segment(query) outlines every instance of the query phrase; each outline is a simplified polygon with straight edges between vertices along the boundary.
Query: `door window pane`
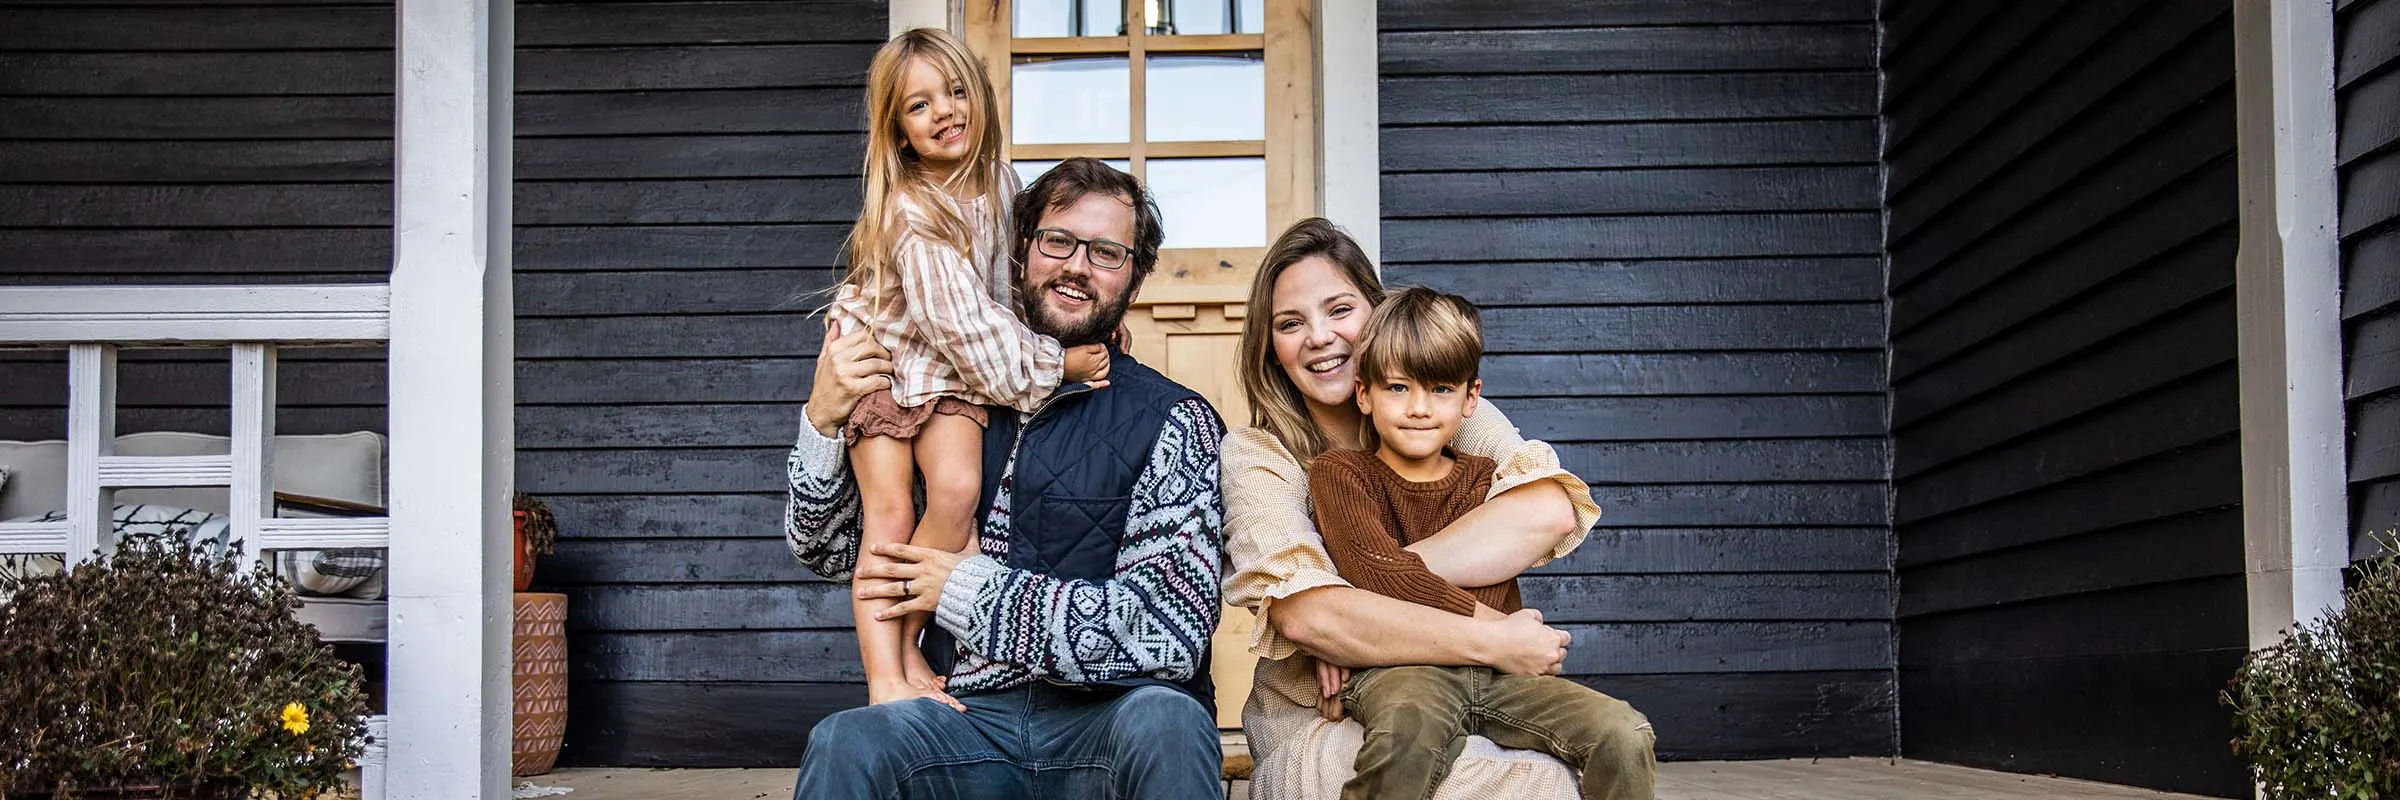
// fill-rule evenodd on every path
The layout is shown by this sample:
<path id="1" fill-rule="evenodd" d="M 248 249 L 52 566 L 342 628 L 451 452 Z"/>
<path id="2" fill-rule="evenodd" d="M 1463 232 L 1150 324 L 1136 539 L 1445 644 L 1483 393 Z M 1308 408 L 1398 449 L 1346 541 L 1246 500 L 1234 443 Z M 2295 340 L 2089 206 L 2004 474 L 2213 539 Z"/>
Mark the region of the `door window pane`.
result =
<path id="1" fill-rule="evenodd" d="M 1091 37 L 1105 37 L 1122 35 L 1123 11 L 1122 0 L 1015 0 L 1012 4 L 1012 32 L 1015 37 L 1030 38 L 1086 36 Z"/>
<path id="2" fill-rule="evenodd" d="M 1019 177 L 1021 186 L 1030 186 L 1034 181 L 1061 162 L 1054 160 L 1019 160 L 1011 163 Z M 1107 165 L 1121 172 L 1132 173 L 1128 160 L 1103 160 Z"/>
<path id="3" fill-rule="evenodd" d="M 1263 32 L 1263 0 L 1144 0 L 1158 5 L 1167 12 L 1175 35 L 1258 34 Z"/>
<path id="4" fill-rule="evenodd" d="M 1251 158 L 1153 159 L 1146 162 L 1149 187 L 1160 208 L 1166 247 L 1257 247 L 1266 245 L 1265 218 L 1265 159 Z"/>
<path id="5" fill-rule="evenodd" d="M 1121 142 L 1130 141 L 1130 69 L 1127 57 L 1067 58 L 1034 57 L 1019 60 L 1013 66 L 1011 92 L 1011 122 L 1013 142 L 1021 144 Z"/>
<path id="6" fill-rule="evenodd" d="M 1146 141 L 1169 141 L 1259 140 L 1265 138 L 1264 61 L 1258 54 L 1235 55 L 1152 55 L 1146 60 Z"/>

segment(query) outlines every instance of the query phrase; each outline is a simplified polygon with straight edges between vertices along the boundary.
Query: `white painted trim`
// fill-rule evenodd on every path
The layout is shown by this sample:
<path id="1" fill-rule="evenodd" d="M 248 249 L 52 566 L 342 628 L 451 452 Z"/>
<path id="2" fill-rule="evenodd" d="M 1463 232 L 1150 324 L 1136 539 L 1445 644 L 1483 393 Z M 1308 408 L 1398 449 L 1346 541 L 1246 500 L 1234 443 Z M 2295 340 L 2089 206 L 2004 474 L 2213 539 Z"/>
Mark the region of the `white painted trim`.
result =
<path id="1" fill-rule="evenodd" d="M 69 402 L 67 514 L 68 537 L 65 557 L 70 564 L 91 558 L 98 551 L 113 547 L 113 489 L 102 480 L 103 465 L 112 455 L 115 441 L 117 353 L 113 345 L 84 343 L 69 346 Z"/>
<path id="2" fill-rule="evenodd" d="M 1380 270 L 1384 257 L 1380 247 L 1380 180 L 1377 16 L 1375 0 L 1318 0 L 1319 174 L 1321 214 L 1351 234 Z"/>
<path id="3" fill-rule="evenodd" d="M 388 734 L 382 790 L 394 800 L 441 800 L 509 797 L 510 673 L 506 506 L 491 499 L 509 486 L 509 476 L 491 474 L 493 441 L 508 451 L 506 413 L 494 414 L 495 403 L 508 401 L 512 366 L 494 363 L 489 334 L 513 323 L 506 293 L 492 292 L 509 281 L 510 134 L 513 7 L 511 0 L 399 0 L 394 267 L 390 282 L 390 526 L 409 531 L 390 547 Z"/>
<path id="4" fill-rule="evenodd" d="M 308 549 L 383 548 L 388 546 L 390 522 L 387 518 L 368 517 L 364 518 L 272 518 L 260 520 L 256 532 L 250 535 L 255 542 L 254 549 Z"/>
<path id="5" fill-rule="evenodd" d="M 235 474 L 232 457 L 224 455 L 202 455 L 198 456 L 104 456 L 99 459 L 98 477 L 99 485 L 109 489 L 152 487 L 210 487 L 231 486 Z"/>
<path id="6" fill-rule="evenodd" d="M 889 4 L 887 37 L 895 37 L 904 32 L 918 28 L 939 28 L 955 33 L 960 32 L 961 10 L 954 0 L 892 0 Z"/>
<path id="7" fill-rule="evenodd" d="M 262 341 L 326 344 L 379 342 L 387 338 L 388 287 L 379 285 L 251 286 L 31 287 L 0 288 L 0 342 L 38 344 L 109 342 L 123 344 L 187 344 Z"/>
<path id="8" fill-rule="evenodd" d="M 2273 645 L 2294 622 L 2315 620 L 2340 605 L 2341 575 L 2348 553 L 2339 291 L 2339 268 L 2333 80 L 2334 30 L 2332 0 L 2235 0 L 2240 247 L 2237 263 L 2237 305 L 2249 641 L 2253 649 Z"/>
<path id="9" fill-rule="evenodd" d="M 64 521 L 47 523 L 0 523 L 0 554 L 57 554 L 70 552 L 70 525 Z"/>
<path id="10" fill-rule="evenodd" d="M 231 537 L 243 543 L 244 568 L 255 563 L 263 548 L 262 521 L 273 517 L 273 439 L 275 434 L 277 350 L 270 344 L 242 343 L 231 346 L 231 411 L 228 466 L 232 479 L 229 489 L 229 524 Z"/>

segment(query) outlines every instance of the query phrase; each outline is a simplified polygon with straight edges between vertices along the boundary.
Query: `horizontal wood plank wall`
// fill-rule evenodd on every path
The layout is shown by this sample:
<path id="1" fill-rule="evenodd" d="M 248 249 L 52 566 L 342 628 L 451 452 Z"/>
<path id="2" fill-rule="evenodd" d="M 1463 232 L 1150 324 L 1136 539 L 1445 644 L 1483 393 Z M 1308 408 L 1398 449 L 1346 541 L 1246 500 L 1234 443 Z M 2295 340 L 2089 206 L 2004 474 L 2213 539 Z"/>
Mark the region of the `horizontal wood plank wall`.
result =
<path id="1" fill-rule="evenodd" d="M 2378 551 L 2375 537 L 2400 529 L 2400 0 L 2345 0 L 2337 4 L 2337 113 L 2340 121 L 2337 155 L 2341 179 L 2341 234 L 2345 264 L 2343 311 L 2346 341 L 2346 393 L 2350 431 L 2350 472 L 2355 556 L 2364 557 Z"/>
<path id="2" fill-rule="evenodd" d="M 1566 673 L 1642 708 L 1658 726 L 1660 755 L 1670 758 L 1880 755 L 1895 750 L 1882 273 L 1879 258 L 1874 9 L 1871 0 L 1802 0 L 1750 3 L 1403 0 L 1379 4 L 1384 278 L 1393 285 L 1427 285 L 1465 295 L 1484 309 L 1486 391 L 1530 436 L 1552 441 L 1570 467 L 1592 484 L 1607 513 L 1581 551 L 1524 579 L 1525 600 L 1578 634 Z"/>
<path id="3" fill-rule="evenodd" d="M 538 581 L 570 594 L 571 709 L 563 763 L 584 765 L 796 767 L 814 721 L 865 700 L 843 586 L 816 580 L 788 554 L 781 533 L 784 465 L 822 329 L 810 318 L 858 208 L 864 71 L 887 26 L 885 4 L 871 0 L 673 0 L 669 2 L 519 2 L 516 241 L 519 483 L 550 500 L 563 536 Z"/>
<path id="4" fill-rule="evenodd" d="M 19 2 L 0 12 L 0 286 L 48 284 L 383 282 L 391 260 L 393 12 L 391 3 L 266 1 L 257 3 L 164 5 L 147 2 Z M 228 432 L 229 369 L 224 349 L 131 351 L 121 361 L 119 431 Z M 279 432 L 311 434 L 384 429 L 382 348 L 291 351 L 278 372 Z M 53 439 L 65 436 L 66 364 L 63 352 L 0 352 L 0 439 Z"/>
<path id="5" fill-rule="evenodd" d="M 2233 287 L 2237 207 L 2231 7 L 2220 0 L 2091 3 L 2057 0 L 1885 0 L 1883 8 L 1895 522 L 1898 540 L 1901 753 L 1910 757 L 2230 796 L 2248 796 L 2216 694 L 2241 659 L 2246 641 Z"/>

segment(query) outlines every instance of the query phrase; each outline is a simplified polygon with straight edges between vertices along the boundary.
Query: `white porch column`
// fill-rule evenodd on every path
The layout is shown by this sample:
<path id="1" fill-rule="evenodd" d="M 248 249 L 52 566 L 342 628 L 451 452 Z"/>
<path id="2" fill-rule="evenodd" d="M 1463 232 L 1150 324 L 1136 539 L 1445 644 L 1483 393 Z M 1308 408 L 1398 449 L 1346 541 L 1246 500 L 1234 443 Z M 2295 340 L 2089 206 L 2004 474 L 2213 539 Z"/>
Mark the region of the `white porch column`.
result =
<path id="1" fill-rule="evenodd" d="M 962 12 L 955 0 L 892 0 L 888 6 L 887 37 L 894 37 L 906 31 L 918 28 L 935 28 L 947 30 L 955 34 L 961 32 Z"/>
<path id="2" fill-rule="evenodd" d="M 2347 539 L 2337 226 L 2332 0 L 2235 0 L 2240 212 L 2237 299 L 2249 640 L 2253 649 L 2274 645 L 2295 621 L 2315 620 L 2340 604 L 2341 570 L 2347 560 Z"/>
<path id="3" fill-rule="evenodd" d="M 395 245 L 390 332 L 391 548 L 387 797 L 398 799 L 506 798 L 509 794 L 510 718 L 509 492 L 513 459 L 510 260 L 513 0 L 399 0 Z"/>
<path id="4" fill-rule="evenodd" d="M 1322 215 L 1348 232 L 1380 270 L 1384 259 L 1380 249 L 1380 156 L 1377 12 L 1375 0 L 1318 0 L 1319 158 Z"/>

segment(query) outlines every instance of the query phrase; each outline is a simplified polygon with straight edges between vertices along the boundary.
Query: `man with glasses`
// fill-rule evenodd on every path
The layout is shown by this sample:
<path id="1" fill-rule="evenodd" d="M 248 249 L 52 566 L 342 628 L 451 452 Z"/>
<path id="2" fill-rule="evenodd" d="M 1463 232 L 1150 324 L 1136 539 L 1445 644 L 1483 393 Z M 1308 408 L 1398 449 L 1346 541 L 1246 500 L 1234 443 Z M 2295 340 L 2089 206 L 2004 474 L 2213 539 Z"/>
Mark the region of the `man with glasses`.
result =
<path id="1" fill-rule="evenodd" d="M 869 568 L 861 595 L 899 598 L 887 614 L 933 612 L 924 650 L 963 709 L 922 698 L 847 710 L 824 719 L 810 733 L 794 797 L 1024 798 L 1215 798 L 1220 761 L 1206 651 L 1220 610 L 1221 510 L 1218 447 L 1225 428 L 1209 403 L 1110 345 L 1107 386 L 1066 385 L 1031 415 L 994 407 L 984 441 L 984 486 L 976 541 L 960 554 L 900 544 L 878 546 L 894 563 Z M 1045 173 L 1014 202 L 1016 287 L 1026 324 L 1068 347 L 1111 341 L 1140 285 L 1154 267 L 1163 236 L 1154 204 L 1136 180 L 1094 159 L 1072 159 Z M 890 362 L 865 335 L 829 336 L 804 413 L 807 422 L 791 456 L 787 536 L 798 559 L 823 576 L 844 579 L 856 563 L 860 515 L 837 429 L 859 397 L 887 384 Z"/>

